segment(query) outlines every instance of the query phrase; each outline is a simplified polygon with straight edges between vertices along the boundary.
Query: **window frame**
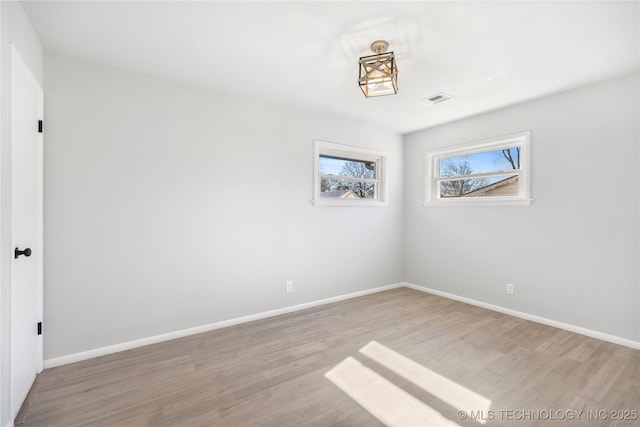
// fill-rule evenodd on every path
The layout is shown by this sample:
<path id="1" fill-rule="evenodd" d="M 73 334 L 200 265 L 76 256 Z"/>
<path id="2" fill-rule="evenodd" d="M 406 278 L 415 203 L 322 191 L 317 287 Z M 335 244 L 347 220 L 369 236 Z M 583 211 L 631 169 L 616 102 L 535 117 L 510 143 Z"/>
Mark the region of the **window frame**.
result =
<path id="1" fill-rule="evenodd" d="M 314 162 L 313 197 L 312 202 L 314 206 L 321 207 L 384 207 L 388 206 L 388 191 L 387 152 L 383 151 L 319 140 L 314 140 Z M 377 199 L 353 199 L 325 198 L 321 197 L 321 189 L 322 175 L 320 174 L 319 161 L 321 155 L 336 157 L 358 161 L 375 162 L 377 175 L 376 179 L 356 178 L 353 180 L 367 182 L 377 182 Z"/>
<path id="2" fill-rule="evenodd" d="M 425 175 L 424 184 L 425 191 L 423 205 L 428 207 L 439 206 L 527 206 L 531 204 L 530 179 L 530 147 L 531 131 L 521 132 L 483 140 L 425 151 Z M 520 147 L 520 170 L 512 172 L 518 175 L 518 195 L 512 196 L 468 197 L 444 198 L 440 197 L 439 183 L 444 180 L 438 176 L 441 159 L 451 157 L 470 155 L 514 147 Z M 480 177 L 506 175 L 498 171 L 494 172 L 474 174 Z"/>

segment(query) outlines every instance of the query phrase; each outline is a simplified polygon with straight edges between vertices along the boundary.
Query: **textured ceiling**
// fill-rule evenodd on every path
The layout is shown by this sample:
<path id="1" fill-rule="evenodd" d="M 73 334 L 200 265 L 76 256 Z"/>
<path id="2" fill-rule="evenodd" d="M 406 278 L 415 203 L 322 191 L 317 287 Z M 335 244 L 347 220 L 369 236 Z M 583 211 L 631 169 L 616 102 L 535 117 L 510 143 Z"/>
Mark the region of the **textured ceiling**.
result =
<path id="1" fill-rule="evenodd" d="M 22 3 L 45 49 L 214 90 L 247 95 L 267 102 L 335 113 L 376 122 L 403 134 L 582 85 L 637 71 L 640 67 L 640 15 L 638 2 L 516 2 L 453 1 L 407 2 L 225 2 L 199 1 L 191 2 L 143 1 L 85 2 L 31 1 Z M 357 85 L 357 58 L 370 53 L 368 44 L 377 39 L 386 39 L 398 58 L 400 94 L 366 100 Z M 422 100 L 443 91 L 455 99 L 436 105 L 426 105 Z"/>

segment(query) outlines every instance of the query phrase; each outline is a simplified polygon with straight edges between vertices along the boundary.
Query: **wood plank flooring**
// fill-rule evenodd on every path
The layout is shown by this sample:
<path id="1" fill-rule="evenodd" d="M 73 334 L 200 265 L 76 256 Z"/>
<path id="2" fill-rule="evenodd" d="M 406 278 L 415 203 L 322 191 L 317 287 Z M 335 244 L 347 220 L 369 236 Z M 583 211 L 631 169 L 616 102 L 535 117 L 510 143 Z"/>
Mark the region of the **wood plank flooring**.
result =
<path id="1" fill-rule="evenodd" d="M 323 375 L 350 355 L 459 426 L 481 426 L 480 422 L 459 417 L 458 410 L 358 351 L 373 340 L 491 401 L 492 419 L 485 419 L 487 426 L 609 425 L 638 426 L 639 412 L 635 420 L 615 420 L 616 415 L 633 419 L 633 410 L 640 412 L 640 351 L 405 288 L 401 288 L 118 353 L 43 371 L 27 411 L 21 415 L 22 427 L 57 426 L 373 426 L 382 424 Z M 584 411 L 580 417 L 569 421 L 549 418 L 567 417 L 566 410 Z"/>

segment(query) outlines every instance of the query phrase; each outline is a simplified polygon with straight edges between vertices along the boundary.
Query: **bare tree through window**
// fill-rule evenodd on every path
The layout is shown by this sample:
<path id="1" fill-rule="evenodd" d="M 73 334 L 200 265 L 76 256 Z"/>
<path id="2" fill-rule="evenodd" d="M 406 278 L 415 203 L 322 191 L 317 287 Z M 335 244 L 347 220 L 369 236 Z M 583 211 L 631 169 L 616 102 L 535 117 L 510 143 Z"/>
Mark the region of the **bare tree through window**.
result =
<path id="1" fill-rule="evenodd" d="M 357 178 L 371 179 L 375 178 L 375 162 L 350 161 L 345 163 L 342 168 L 341 175 Z M 373 183 L 357 181 L 356 182 L 352 182 L 348 189 L 352 190 L 359 198 L 373 198 L 375 194 L 375 187 Z"/>
<path id="2" fill-rule="evenodd" d="M 502 156 L 508 161 L 514 170 L 520 170 L 520 157 L 521 147 L 514 147 L 512 148 L 502 149 L 501 152 Z"/>
<path id="3" fill-rule="evenodd" d="M 461 197 L 486 185 L 487 184 L 487 180 L 483 178 L 467 178 L 463 179 L 456 179 L 441 182 L 441 197 Z M 474 173 L 468 160 L 464 159 L 456 159 L 455 161 L 451 159 L 445 159 L 442 165 L 441 174 L 442 177 L 451 177 L 469 175 Z"/>
<path id="4" fill-rule="evenodd" d="M 325 156 L 319 156 L 324 163 L 319 164 L 320 169 L 321 181 L 320 188 L 322 197 L 346 198 L 355 199 L 377 199 L 377 185 L 375 181 L 377 177 L 376 166 L 376 161 L 354 160 L 344 158 Z"/>

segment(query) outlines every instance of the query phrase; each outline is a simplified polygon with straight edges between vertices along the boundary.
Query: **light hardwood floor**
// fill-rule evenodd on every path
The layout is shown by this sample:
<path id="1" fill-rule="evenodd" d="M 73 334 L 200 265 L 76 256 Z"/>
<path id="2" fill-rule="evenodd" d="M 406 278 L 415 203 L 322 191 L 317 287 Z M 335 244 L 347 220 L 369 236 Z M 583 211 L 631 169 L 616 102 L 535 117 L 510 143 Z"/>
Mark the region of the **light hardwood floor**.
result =
<path id="1" fill-rule="evenodd" d="M 323 375 L 350 355 L 460 426 L 482 426 L 477 421 L 460 419 L 456 409 L 359 352 L 361 348 L 373 340 L 490 400 L 494 419 L 486 421 L 487 426 L 610 425 L 637 426 L 640 421 L 612 421 L 613 410 L 640 411 L 640 351 L 405 288 L 402 288 L 114 354 L 47 370 L 40 375 L 31 400 L 22 415 L 22 427 L 57 426 L 373 426 L 382 424 Z M 536 419 L 550 416 L 545 412 L 527 412 L 529 420 L 508 419 L 525 415 L 518 410 L 585 410 L 579 420 L 569 421 Z"/>

